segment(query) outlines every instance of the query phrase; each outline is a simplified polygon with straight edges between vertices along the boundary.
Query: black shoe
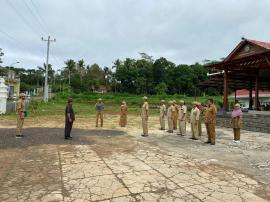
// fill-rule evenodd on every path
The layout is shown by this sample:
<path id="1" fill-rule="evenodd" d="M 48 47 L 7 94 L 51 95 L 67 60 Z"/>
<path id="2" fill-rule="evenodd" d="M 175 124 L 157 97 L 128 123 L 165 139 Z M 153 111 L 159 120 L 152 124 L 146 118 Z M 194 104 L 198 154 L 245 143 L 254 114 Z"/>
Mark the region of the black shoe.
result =
<path id="1" fill-rule="evenodd" d="M 212 142 L 209 141 L 207 141 L 203 143 L 207 144 L 210 144 Z"/>
<path id="2" fill-rule="evenodd" d="M 144 134 L 140 135 L 143 137 L 147 137 L 149 135 Z"/>
<path id="3" fill-rule="evenodd" d="M 16 135 L 16 138 L 22 138 L 22 136 L 20 135 Z"/>
<path id="4" fill-rule="evenodd" d="M 166 130 L 164 128 L 160 128 L 160 130 Z"/>

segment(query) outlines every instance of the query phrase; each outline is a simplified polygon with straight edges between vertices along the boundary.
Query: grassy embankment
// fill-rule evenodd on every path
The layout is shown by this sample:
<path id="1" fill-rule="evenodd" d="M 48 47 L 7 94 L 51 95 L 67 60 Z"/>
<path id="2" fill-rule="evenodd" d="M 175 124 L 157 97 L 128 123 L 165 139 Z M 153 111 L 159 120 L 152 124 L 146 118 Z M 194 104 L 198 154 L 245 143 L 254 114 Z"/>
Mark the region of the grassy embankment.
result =
<path id="1" fill-rule="evenodd" d="M 74 101 L 74 109 L 77 115 L 83 116 L 90 116 L 95 114 L 94 106 L 98 98 L 102 98 L 105 106 L 106 113 L 114 114 L 118 112 L 120 104 L 123 100 L 127 102 L 130 113 L 138 114 L 142 103 L 142 95 L 118 94 L 110 94 L 84 93 L 82 94 L 66 93 L 64 94 L 58 94 L 49 101 L 49 103 L 44 103 L 41 101 L 36 100 L 32 102 L 28 110 L 30 116 L 38 116 L 63 115 L 66 102 L 68 97 L 72 97 Z M 188 97 L 181 95 L 150 95 L 149 98 L 150 109 L 151 107 L 150 113 L 153 114 L 158 113 L 157 105 L 159 105 L 161 98 L 167 101 L 172 100 L 179 101 L 181 99 L 185 100 L 188 106 L 194 99 L 195 101 L 194 97 Z M 208 98 L 207 96 L 203 97 L 197 97 L 196 100 L 202 103 L 206 103 Z M 214 97 L 215 102 L 218 103 L 222 101 L 222 96 L 217 96 L 219 97 Z"/>

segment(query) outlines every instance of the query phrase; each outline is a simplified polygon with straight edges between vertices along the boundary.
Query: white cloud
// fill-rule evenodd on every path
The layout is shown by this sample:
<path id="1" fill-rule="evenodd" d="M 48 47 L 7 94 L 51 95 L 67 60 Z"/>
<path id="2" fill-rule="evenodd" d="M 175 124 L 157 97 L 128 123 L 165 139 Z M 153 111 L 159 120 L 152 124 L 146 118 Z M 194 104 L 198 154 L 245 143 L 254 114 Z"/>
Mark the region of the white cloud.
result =
<path id="1" fill-rule="evenodd" d="M 116 58 L 124 59 L 125 57 L 138 58 L 138 52 L 146 52 L 156 58 L 163 56 L 178 64 L 199 62 L 205 59 L 216 59 L 226 56 L 240 40 L 241 36 L 269 42 L 270 27 L 268 23 L 270 19 L 270 1 L 262 0 L 255 2 L 251 0 L 232 0 L 228 1 L 220 0 L 166 0 L 113 0 L 72 0 L 32 0 L 37 7 L 40 14 L 46 22 L 51 36 L 56 38 L 57 42 L 52 44 L 51 49 L 52 56 L 50 61 L 55 67 L 63 66 L 63 60 L 70 59 L 84 59 L 91 64 L 95 62 L 103 66 L 110 66 Z M 22 67 L 31 68 L 41 65 L 45 60 L 46 44 L 40 40 L 41 36 L 47 36 L 42 30 L 47 29 L 45 25 L 40 26 L 37 20 L 25 6 L 24 1 L 35 13 L 35 9 L 30 0 L 5 0 L 1 2 L 1 8 L 0 29 L 16 39 L 11 39 L 0 32 L 0 46 L 5 51 L 4 64 L 8 65 L 14 61 L 20 60 Z M 9 6 L 8 1 L 19 11 L 19 15 Z"/>

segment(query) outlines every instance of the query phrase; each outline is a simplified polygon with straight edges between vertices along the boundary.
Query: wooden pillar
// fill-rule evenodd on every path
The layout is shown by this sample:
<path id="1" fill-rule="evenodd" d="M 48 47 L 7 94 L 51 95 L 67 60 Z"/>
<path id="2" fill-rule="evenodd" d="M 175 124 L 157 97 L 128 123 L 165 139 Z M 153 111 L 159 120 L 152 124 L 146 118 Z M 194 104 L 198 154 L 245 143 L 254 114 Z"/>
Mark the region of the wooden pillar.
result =
<path id="1" fill-rule="evenodd" d="M 226 111 L 228 111 L 228 69 L 226 68 L 224 72 L 224 92 L 223 105 L 223 109 Z"/>
<path id="2" fill-rule="evenodd" d="M 257 73 L 255 83 L 255 110 L 259 110 L 259 76 Z"/>
<path id="3" fill-rule="evenodd" d="M 253 103 L 252 92 L 253 88 L 252 90 L 252 81 L 250 81 L 249 90 L 249 110 L 250 110 L 254 109 L 252 107 Z"/>

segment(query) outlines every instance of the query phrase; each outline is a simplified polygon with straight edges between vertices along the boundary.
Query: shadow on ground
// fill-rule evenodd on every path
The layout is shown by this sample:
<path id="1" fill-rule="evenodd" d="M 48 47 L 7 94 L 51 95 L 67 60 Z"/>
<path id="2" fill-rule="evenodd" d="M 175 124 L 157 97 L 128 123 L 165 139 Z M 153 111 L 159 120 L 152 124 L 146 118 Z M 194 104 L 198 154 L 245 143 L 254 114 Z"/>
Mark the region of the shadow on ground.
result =
<path id="1" fill-rule="evenodd" d="M 109 138 L 113 137 L 122 136 L 126 134 L 126 133 L 122 131 L 110 130 L 106 130 L 102 129 L 102 130 L 73 129 L 72 132 L 73 140 L 64 140 L 64 129 L 60 128 L 27 128 L 23 130 L 24 138 L 20 138 L 16 139 L 15 137 L 15 133 L 14 129 L 4 128 L 0 128 L 0 149 L 9 148 L 18 148 L 38 145 L 47 144 L 58 144 L 65 145 L 63 144 L 82 145 L 90 145 L 95 144 L 95 141 L 88 137 L 99 137 L 104 138 L 108 137 Z"/>

